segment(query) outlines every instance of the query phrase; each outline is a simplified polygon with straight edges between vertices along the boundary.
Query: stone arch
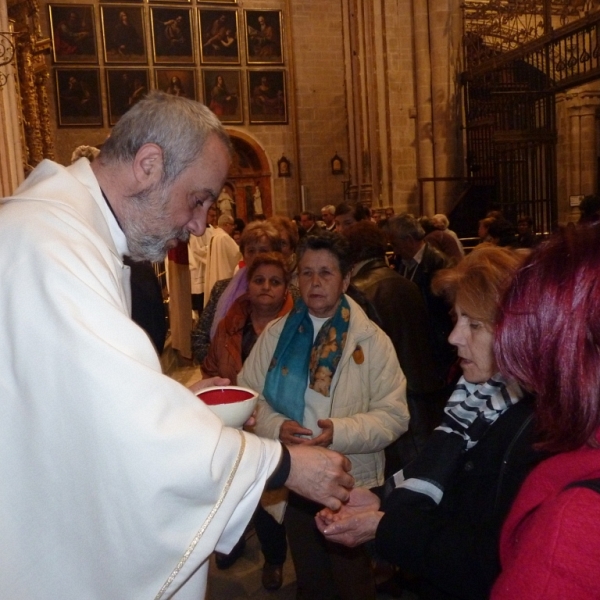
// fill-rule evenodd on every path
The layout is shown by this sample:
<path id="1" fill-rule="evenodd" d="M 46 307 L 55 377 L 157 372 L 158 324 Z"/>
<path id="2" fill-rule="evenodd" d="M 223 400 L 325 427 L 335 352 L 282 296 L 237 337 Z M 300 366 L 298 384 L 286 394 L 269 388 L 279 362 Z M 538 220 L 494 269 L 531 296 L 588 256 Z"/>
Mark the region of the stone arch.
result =
<path id="1" fill-rule="evenodd" d="M 246 133 L 232 129 L 228 129 L 234 152 L 226 183 L 233 191 L 236 205 L 235 216 L 240 218 L 249 223 L 260 210 L 267 218 L 273 215 L 273 195 L 271 167 L 265 151 L 257 141 Z M 256 193 L 257 187 L 261 194 Z"/>

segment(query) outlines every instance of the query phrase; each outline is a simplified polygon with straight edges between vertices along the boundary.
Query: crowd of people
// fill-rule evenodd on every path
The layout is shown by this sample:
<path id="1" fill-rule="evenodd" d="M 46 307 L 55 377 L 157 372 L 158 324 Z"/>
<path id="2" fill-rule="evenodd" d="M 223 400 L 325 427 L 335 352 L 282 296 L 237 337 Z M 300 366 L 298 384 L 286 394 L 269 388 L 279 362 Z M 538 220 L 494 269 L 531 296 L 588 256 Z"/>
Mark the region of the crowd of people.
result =
<path id="1" fill-rule="evenodd" d="M 515 227 L 498 212 L 489 213 L 480 223 L 476 245 L 466 250 L 444 214 L 418 218 L 406 213 L 395 215 L 393 209 L 376 213 L 365 206 L 344 203 L 324 206 L 319 216 L 307 210 L 291 219 L 280 216 L 265 220 L 285 226 L 287 290 L 295 290 L 293 308 L 273 307 L 273 322 L 260 331 L 253 327 L 252 348 L 237 365 L 237 381 L 261 393 L 255 432 L 291 444 L 326 445 L 350 457 L 356 484 L 342 510 L 323 509 L 291 492 L 277 508 L 260 506 L 255 528 L 265 556 L 263 583 L 268 590 L 280 587 L 283 550 L 276 565 L 269 561 L 269 542 L 282 549 L 282 535 L 287 537 L 297 577 L 297 598 L 375 598 L 374 577 L 378 560 L 392 566 L 392 577 L 380 587 L 395 594 L 408 587 L 422 598 L 528 597 L 528 585 L 592 586 L 591 581 L 564 582 L 546 567 L 540 581 L 500 576 L 503 564 L 519 552 L 501 537 L 503 526 L 527 476 L 557 451 L 544 438 L 535 410 L 541 406 L 537 388 L 511 369 L 500 369 L 502 346 L 496 341 L 502 302 L 514 279 L 541 241 L 529 217 L 520 218 Z M 407 423 L 387 407 L 386 437 L 379 434 L 372 414 L 379 401 L 371 377 L 390 383 L 389 371 L 399 364 L 405 384 L 399 402 L 411 417 Z M 350 334 L 358 317 L 381 333 L 393 349 L 394 367 Z M 230 357 L 223 361 L 221 373 L 213 360 L 209 369 L 202 348 L 223 348 L 223 337 L 210 340 L 206 318 L 197 325 L 194 336 L 206 336 L 204 347 L 196 344 L 196 358 L 209 375 L 226 374 Z M 373 449 L 384 457 L 383 471 L 358 472 Z M 344 369 L 349 364 L 367 373 L 348 386 Z M 270 511 L 279 515 L 281 525 L 264 530 Z M 587 487 L 577 492 L 590 507 L 597 501 Z M 332 289 L 328 312 L 314 312 L 314 306 L 325 299 Z M 351 317 L 347 334 L 338 318 L 346 309 Z M 347 412 L 348 397 L 354 397 L 361 410 Z M 218 328 L 240 315 L 234 307 Z M 591 427 L 581 445 L 594 437 L 595 428 Z M 545 592 L 533 597 L 570 597 Z M 558 243 L 558 234 L 538 250 Z M 270 297 L 276 290 L 262 279 Z M 386 393 L 401 389 L 397 380 Z M 582 467 L 582 477 L 590 467 L 587 460 Z M 362 418 L 370 425 L 363 432 Z M 231 328 L 231 341 L 239 337 Z"/>
<path id="2" fill-rule="evenodd" d="M 542 241 L 526 216 L 515 227 L 499 213 L 488 214 L 479 224 L 479 245 L 465 249 L 444 214 L 426 218 L 343 203 L 292 217 L 255 215 L 249 224 L 217 208 L 231 161 L 231 144 L 219 120 L 204 106 L 183 97 L 153 91 L 123 116 L 100 151 L 78 159 L 68 168 L 44 160 L 12 195 L 0 201 L 0 277 L 5 285 L 0 300 L 0 326 L 5 342 L 0 349 L 0 505 L 6 518 L 0 519 L 0 578 L 7 598 L 203 598 L 210 556 L 217 551 L 217 566 L 226 570 L 244 551 L 244 533 L 252 518 L 264 559 L 262 583 L 268 590 L 279 589 L 289 545 L 300 600 L 375 600 L 377 567 L 387 566 L 387 589 L 412 589 L 420 599 L 582 599 L 600 596 L 600 521 L 594 512 L 600 503 L 600 225 L 594 197 L 583 203 L 581 223 L 559 229 Z M 178 248 L 187 252 L 195 323 L 191 347 L 204 379 L 187 388 L 161 372 L 159 356 L 164 339 L 133 318 L 136 264 L 160 261 Z M 230 383 L 258 391 L 258 409 L 241 430 L 229 429 L 195 396 L 203 387 Z"/>

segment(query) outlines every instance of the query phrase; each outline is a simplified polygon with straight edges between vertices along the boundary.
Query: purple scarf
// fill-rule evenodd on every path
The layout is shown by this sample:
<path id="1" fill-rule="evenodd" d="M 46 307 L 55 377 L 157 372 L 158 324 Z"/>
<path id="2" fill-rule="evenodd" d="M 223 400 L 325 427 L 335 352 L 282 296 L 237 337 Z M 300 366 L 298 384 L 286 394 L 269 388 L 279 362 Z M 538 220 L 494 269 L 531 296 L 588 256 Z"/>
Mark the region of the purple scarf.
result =
<path id="1" fill-rule="evenodd" d="M 210 339 L 213 339 L 219 322 L 224 318 L 234 301 L 240 296 L 248 291 L 247 268 L 244 266 L 234 275 L 220 297 L 218 301 L 210 331 Z"/>

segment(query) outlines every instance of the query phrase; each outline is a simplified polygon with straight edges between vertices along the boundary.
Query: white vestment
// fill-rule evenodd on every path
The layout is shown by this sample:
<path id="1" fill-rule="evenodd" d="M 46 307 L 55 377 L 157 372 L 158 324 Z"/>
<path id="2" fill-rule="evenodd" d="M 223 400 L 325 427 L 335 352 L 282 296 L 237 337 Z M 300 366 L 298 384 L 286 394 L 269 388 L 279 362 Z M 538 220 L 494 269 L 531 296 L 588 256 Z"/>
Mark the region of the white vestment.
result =
<path id="1" fill-rule="evenodd" d="M 266 480 L 277 466 L 281 451 L 278 443 L 228 428 L 186 388 L 161 373 L 158 357 L 146 333 L 130 319 L 128 269 L 121 261 L 127 243 L 102 194 L 86 158 L 67 168 L 44 160 L 11 197 L 0 202 L 0 340 L 0 597 L 15 600 L 126 600 L 155 598 L 194 541 L 222 494 L 245 439 L 245 450 L 224 500 L 162 597 L 199 600 L 204 597 L 209 554 L 215 549 L 228 552 L 241 535 L 258 502 Z"/>
<path id="2" fill-rule="evenodd" d="M 188 248 L 189 264 L 191 283 L 191 288 L 192 294 L 203 294 L 205 282 L 206 266 L 207 257 L 210 240 L 215 229 L 211 227 L 207 227 L 205 233 L 200 236 L 190 235 Z"/>
<path id="3" fill-rule="evenodd" d="M 205 278 L 204 297 L 204 305 L 206 306 L 210 298 L 210 294 L 215 283 L 223 279 L 227 279 L 232 277 L 235 269 L 242 257 L 237 244 L 227 232 L 220 228 L 215 228 L 208 248 Z"/>

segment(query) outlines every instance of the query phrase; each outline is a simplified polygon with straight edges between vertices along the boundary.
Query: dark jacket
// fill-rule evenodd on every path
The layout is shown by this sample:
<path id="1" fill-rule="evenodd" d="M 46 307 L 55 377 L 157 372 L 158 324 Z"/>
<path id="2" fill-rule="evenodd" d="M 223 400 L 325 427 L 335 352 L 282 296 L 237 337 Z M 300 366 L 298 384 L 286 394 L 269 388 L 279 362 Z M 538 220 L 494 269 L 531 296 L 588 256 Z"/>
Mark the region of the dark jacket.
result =
<path id="1" fill-rule="evenodd" d="M 418 596 L 423 600 L 444 599 L 483 600 L 488 598 L 493 583 L 500 571 L 499 554 L 499 540 L 502 524 L 526 476 L 546 456 L 532 448 L 534 425 L 532 403 L 530 397 L 506 411 L 492 426 L 474 448 L 464 453 L 439 505 L 433 509 L 429 503 L 408 505 L 399 501 L 393 492 L 381 507 L 386 512 L 378 527 L 375 541 L 378 554 L 422 580 Z"/>
<path id="2" fill-rule="evenodd" d="M 417 286 L 388 267 L 384 259 L 374 258 L 362 265 L 350 282 L 361 291 L 376 312 L 380 326 L 391 339 L 401 366 L 407 379 L 407 399 L 410 415 L 409 430 L 386 449 L 386 478 L 415 458 L 433 430 L 439 423 L 446 398 L 441 379 L 435 377 L 436 369 L 434 356 L 430 340 L 428 315 L 424 301 Z"/>
<path id="3" fill-rule="evenodd" d="M 417 286 L 388 267 L 384 259 L 372 259 L 365 263 L 353 277 L 350 282 L 362 292 L 374 307 L 382 328 L 392 341 L 402 368 L 407 378 L 407 391 L 414 393 L 426 393 L 439 388 L 431 374 L 434 370 L 433 354 L 427 334 L 428 322 L 426 307 Z"/>
<path id="4" fill-rule="evenodd" d="M 431 281 L 438 270 L 451 266 L 449 259 L 436 250 L 426 242 L 421 262 L 410 274 L 406 273 L 405 277 L 417 285 L 425 302 L 429 319 L 430 338 L 436 362 L 437 372 L 442 379 L 447 379 L 451 367 L 456 359 L 456 353 L 453 347 L 447 341 L 453 326 L 450 314 L 451 306 L 441 297 L 434 295 L 431 289 Z M 396 260 L 396 269 L 404 276 L 404 268 L 401 260 Z"/>

